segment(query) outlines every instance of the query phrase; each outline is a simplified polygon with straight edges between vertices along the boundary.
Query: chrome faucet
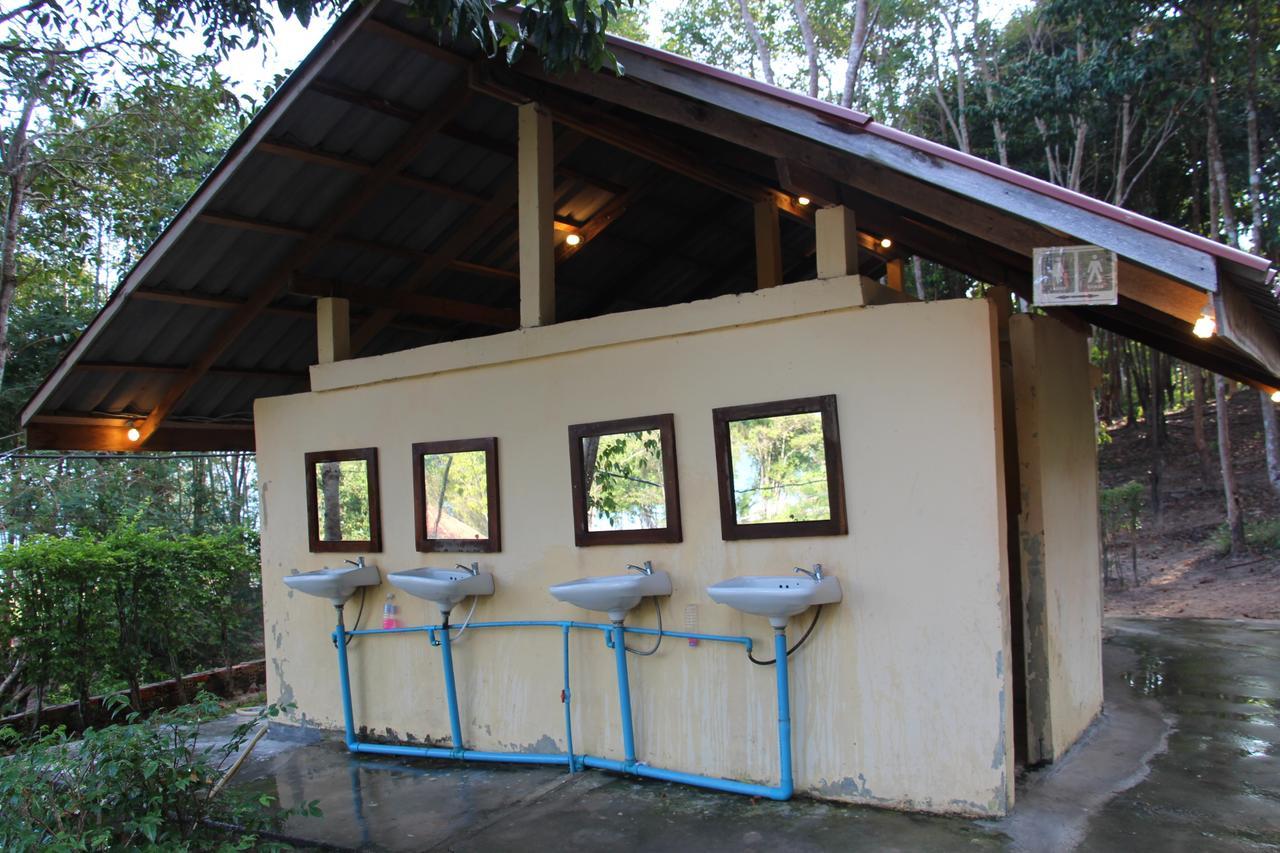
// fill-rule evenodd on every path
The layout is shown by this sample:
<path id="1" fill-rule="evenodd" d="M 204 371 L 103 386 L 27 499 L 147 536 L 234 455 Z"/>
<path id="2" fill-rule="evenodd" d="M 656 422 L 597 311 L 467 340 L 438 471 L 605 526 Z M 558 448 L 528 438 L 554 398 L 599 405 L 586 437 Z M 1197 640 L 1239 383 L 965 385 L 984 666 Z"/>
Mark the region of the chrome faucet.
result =
<path id="1" fill-rule="evenodd" d="M 822 565 L 819 563 L 815 563 L 812 570 L 808 570 L 800 567 L 795 567 L 794 571 L 797 573 L 802 573 L 807 575 L 816 581 L 821 581 L 823 577 Z"/>
<path id="2" fill-rule="evenodd" d="M 362 555 L 356 560 L 346 559 L 345 562 L 357 567 L 358 568 L 363 568 L 365 564 L 365 559 Z"/>
<path id="3" fill-rule="evenodd" d="M 473 576 L 477 576 L 479 573 L 479 569 L 478 562 L 474 562 L 469 566 L 460 563 L 456 564 L 456 568 L 460 569 L 467 572 Z"/>
<path id="4" fill-rule="evenodd" d="M 634 570 L 647 575 L 653 575 L 653 566 L 651 561 L 645 560 L 642 566 L 630 564 L 625 568 L 628 570 Z"/>

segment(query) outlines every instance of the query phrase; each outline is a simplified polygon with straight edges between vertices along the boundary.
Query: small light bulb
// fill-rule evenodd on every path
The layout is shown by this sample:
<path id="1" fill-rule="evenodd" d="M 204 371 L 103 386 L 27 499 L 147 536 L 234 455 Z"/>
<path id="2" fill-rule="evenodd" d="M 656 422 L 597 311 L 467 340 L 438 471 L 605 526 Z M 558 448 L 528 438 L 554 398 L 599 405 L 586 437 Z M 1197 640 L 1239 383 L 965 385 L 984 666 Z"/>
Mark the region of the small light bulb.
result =
<path id="1" fill-rule="evenodd" d="M 881 238 L 880 245 L 881 247 L 887 249 L 893 245 L 893 241 L 887 237 Z"/>
<path id="2" fill-rule="evenodd" d="M 134 426 L 129 426 L 127 433 L 127 437 L 130 442 L 137 442 L 140 438 L 140 431 Z"/>
<path id="3" fill-rule="evenodd" d="M 1276 390 L 1271 393 L 1270 398 L 1273 403 L 1280 403 L 1280 390 Z"/>
<path id="4" fill-rule="evenodd" d="M 1193 334 L 1198 337 L 1204 339 L 1212 337 L 1216 330 L 1216 322 L 1213 316 L 1204 312 L 1195 322 L 1193 326 Z"/>
<path id="5" fill-rule="evenodd" d="M 571 233 L 566 236 L 565 242 L 570 246 L 576 246 L 580 244 L 582 239 L 580 235 L 575 233 Z"/>
<path id="6" fill-rule="evenodd" d="M 802 206 L 806 206 L 811 203 L 811 199 L 806 196 L 799 196 L 796 200 L 798 204 Z"/>

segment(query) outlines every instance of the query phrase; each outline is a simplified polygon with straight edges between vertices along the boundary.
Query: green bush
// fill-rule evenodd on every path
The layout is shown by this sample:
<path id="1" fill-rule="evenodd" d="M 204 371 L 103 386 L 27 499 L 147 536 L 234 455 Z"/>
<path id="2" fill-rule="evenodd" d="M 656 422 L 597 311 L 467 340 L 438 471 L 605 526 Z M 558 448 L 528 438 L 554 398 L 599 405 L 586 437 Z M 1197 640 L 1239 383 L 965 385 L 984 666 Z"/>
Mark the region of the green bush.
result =
<path id="1" fill-rule="evenodd" d="M 1263 553 L 1280 551 L 1280 518 L 1271 518 L 1245 524 L 1245 534 L 1246 544 L 1253 551 Z M 1227 525 L 1223 524 L 1214 533 L 1212 539 L 1214 548 L 1219 556 L 1228 556 L 1231 552 L 1231 537 Z"/>
<path id="2" fill-rule="evenodd" d="M 231 664 L 253 653 L 261 639 L 260 575 L 256 536 L 237 531 L 228 534 L 170 537 L 162 531 L 121 528 L 104 538 L 48 537 L 30 539 L 17 546 L 0 549 L 0 607 L 1 661 L 7 673 L 20 660 L 22 682 L 40 687 L 39 701 L 75 700 L 85 704 L 92 693 L 127 688 L 136 708 L 140 685 L 152 680 L 177 679 L 189 671 Z M 0 712 L 7 697 L 0 695 Z"/>
<path id="3" fill-rule="evenodd" d="M 1124 530 L 1132 532 L 1140 528 L 1140 515 L 1145 502 L 1146 488 L 1138 481 L 1129 481 L 1119 486 L 1100 490 L 1100 510 L 1102 515 L 1105 535 L 1109 536 Z"/>
<path id="4" fill-rule="evenodd" d="M 102 850 L 151 850 L 162 851 L 274 849 L 253 834 L 276 827 L 293 814 L 319 815 L 315 800 L 296 809 L 280 810 L 269 795 L 255 798 L 232 787 L 216 790 L 219 782 L 257 725 L 282 710 L 274 705 L 236 728 L 227 742 L 211 746 L 200 743 L 202 726 L 225 713 L 214 696 L 202 692 L 195 703 L 142 721 L 132 712 L 123 723 L 85 731 L 81 740 L 70 741 L 63 729 L 22 745 L 13 729 L 0 729 L 0 739 L 18 748 L 0 763 L 0 849 L 63 851 Z M 242 826 L 246 832 L 226 833 L 214 824 Z M 117 711 L 125 702 L 116 697 Z"/>

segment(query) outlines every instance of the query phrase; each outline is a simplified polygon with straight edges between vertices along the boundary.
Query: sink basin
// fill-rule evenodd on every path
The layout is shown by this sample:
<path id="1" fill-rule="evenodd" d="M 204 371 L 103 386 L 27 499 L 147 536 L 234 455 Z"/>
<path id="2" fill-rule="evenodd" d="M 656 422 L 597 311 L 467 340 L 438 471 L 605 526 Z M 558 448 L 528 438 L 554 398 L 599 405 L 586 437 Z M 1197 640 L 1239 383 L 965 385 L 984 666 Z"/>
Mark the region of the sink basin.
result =
<path id="1" fill-rule="evenodd" d="M 388 573 L 387 579 L 394 586 L 414 596 L 432 601 L 445 614 L 465 598 L 478 595 L 491 596 L 495 589 L 493 575 L 487 572 L 472 573 L 461 569 L 423 568 Z"/>
<path id="2" fill-rule="evenodd" d="M 645 596 L 668 596 L 673 592 L 670 577 L 666 571 L 655 571 L 651 574 L 631 573 L 584 578 L 551 586 L 549 591 L 556 599 L 589 610 L 607 612 L 612 622 L 621 622 L 627 611 L 637 606 Z"/>
<path id="3" fill-rule="evenodd" d="M 825 577 L 819 581 L 800 575 L 777 576 L 741 576 L 709 586 L 707 591 L 712 600 L 746 613 L 768 617 L 773 627 L 785 627 L 789 617 L 799 614 L 811 606 L 836 603 L 842 600 L 842 592 L 838 579 L 834 577 Z"/>
<path id="4" fill-rule="evenodd" d="M 359 565 L 345 565 L 308 572 L 289 575 L 283 578 L 286 585 L 298 591 L 328 599 L 335 606 L 341 606 L 350 598 L 359 587 L 376 586 L 380 584 L 380 576 L 376 565 L 363 563 Z"/>

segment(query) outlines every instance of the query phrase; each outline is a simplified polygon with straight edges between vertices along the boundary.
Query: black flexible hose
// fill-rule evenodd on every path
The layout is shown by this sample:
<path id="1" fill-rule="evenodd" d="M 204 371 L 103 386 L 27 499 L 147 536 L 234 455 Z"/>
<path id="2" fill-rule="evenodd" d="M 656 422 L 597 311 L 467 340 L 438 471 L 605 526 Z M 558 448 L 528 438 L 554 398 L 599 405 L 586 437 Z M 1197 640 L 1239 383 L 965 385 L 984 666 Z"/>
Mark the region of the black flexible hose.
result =
<path id="1" fill-rule="evenodd" d="M 362 616 L 365 604 L 365 600 L 367 593 L 368 586 L 361 586 L 361 598 L 355 622 L 353 626 L 352 630 L 358 630 Z M 349 646 L 354 637 L 348 633 L 344 639 L 344 645 Z M 335 649 L 337 645 L 336 636 L 333 641 Z"/>
<path id="2" fill-rule="evenodd" d="M 814 629 L 818 621 L 822 609 L 822 605 L 818 605 L 815 610 L 813 618 L 810 624 L 802 636 L 791 648 L 787 650 L 786 655 L 788 657 L 802 646 Z M 762 666 L 774 665 L 776 662 L 776 658 L 768 660 L 758 660 L 748 651 L 749 660 L 754 664 Z"/>
<path id="3" fill-rule="evenodd" d="M 658 597 L 654 595 L 653 599 L 657 616 L 657 640 L 653 648 L 646 650 L 635 650 L 624 644 L 624 649 L 629 652 L 638 656 L 649 656 L 655 653 L 660 647 L 663 639 L 662 614 Z"/>

